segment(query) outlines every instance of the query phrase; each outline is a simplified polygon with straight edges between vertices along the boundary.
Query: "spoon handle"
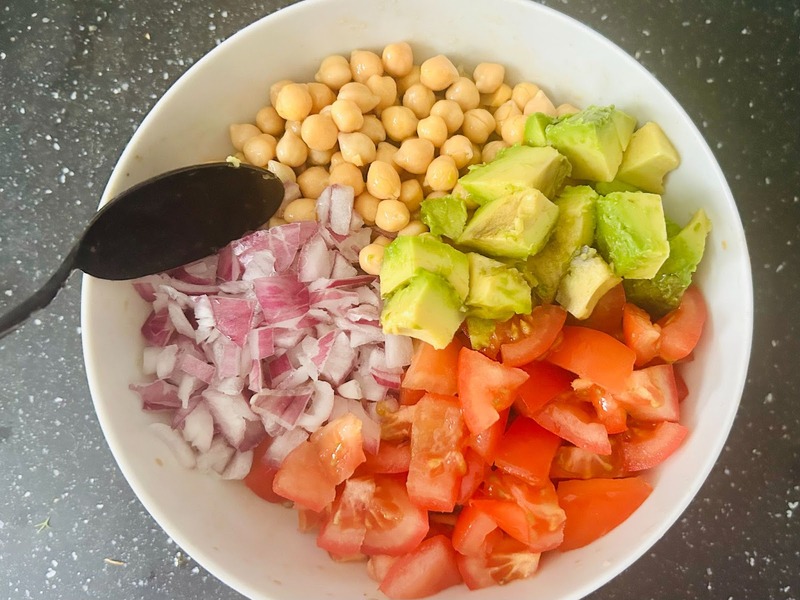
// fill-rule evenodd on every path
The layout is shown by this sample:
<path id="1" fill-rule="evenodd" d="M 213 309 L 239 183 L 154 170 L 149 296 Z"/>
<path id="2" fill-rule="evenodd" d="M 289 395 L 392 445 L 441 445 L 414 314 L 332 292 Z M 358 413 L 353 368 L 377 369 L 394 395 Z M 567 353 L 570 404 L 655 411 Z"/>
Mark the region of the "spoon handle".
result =
<path id="1" fill-rule="evenodd" d="M 76 245 L 56 271 L 41 288 L 11 310 L 0 316 L 0 339 L 6 336 L 27 319 L 36 311 L 45 307 L 53 300 L 68 278 L 73 269 L 78 246 Z"/>

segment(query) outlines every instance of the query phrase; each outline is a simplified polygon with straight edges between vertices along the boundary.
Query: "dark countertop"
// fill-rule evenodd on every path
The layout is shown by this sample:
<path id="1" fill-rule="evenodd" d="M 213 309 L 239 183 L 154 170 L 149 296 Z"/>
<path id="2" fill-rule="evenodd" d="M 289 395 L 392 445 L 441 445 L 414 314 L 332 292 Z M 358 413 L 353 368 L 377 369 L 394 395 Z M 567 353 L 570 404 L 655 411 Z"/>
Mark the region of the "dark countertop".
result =
<path id="1" fill-rule="evenodd" d="M 685 514 L 656 546 L 629 569 L 591 597 L 598 599 L 661 598 L 800 599 L 800 390 L 797 304 L 800 256 L 800 7 L 796 0 L 670 0 L 548 0 L 549 5 L 593 27 L 634 56 L 669 88 L 700 128 L 720 162 L 738 204 L 750 247 L 755 289 L 755 334 L 747 386 L 731 436 L 711 476 Z M 133 131 L 159 96 L 198 58 L 244 25 L 290 2 L 279 0 L 7 0 L 0 9 L 0 312 L 25 297 L 53 271 L 93 211 L 115 162 Z M 182 553 L 143 509 L 116 467 L 94 414 L 83 369 L 79 324 L 80 277 L 75 274 L 53 304 L 0 344 L 0 598 L 240 598 Z"/>

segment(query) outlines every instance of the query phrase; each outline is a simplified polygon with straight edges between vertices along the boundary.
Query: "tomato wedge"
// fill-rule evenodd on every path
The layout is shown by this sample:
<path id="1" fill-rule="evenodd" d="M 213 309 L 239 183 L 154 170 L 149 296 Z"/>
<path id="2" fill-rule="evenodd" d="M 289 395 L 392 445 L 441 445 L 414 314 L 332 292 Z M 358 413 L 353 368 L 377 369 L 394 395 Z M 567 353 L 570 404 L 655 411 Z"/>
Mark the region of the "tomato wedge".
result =
<path id="1" fill-rule="evenodd" d="M 642 504 L 652 491 L 652 487 L 638 476 L 624 479 L 596 479 L 563 481 L 558 485 L 557 492 L 560 505 L 566 513 L 566 524 L 564 530 L 564 539 L 559 549 L 564 551 L 582 547 L 601 537 L 622 523 Z"/>
<path id="2" fill-rule="evenodd" d="M 526 364 L 541 357 L 555 341 L 566 320 L 567 314 L 566 310 L 560 306 L 551 304 L 535 306 L 529 317 L 524 323 L 527 326 L 523 328 L 524 337 L 518 340 L 503 343 L 500 350 L 503 364 L 514 367 Z"/>
<path id="3" fill-rule="evenodd" d="M 465 422 L 472 433 L 480 433 L 488 428 L 500 418 L 499 412 L 509 407 L 515 399 L 517 388 L 528 379 L 528 374 L 519 369 L 506 366 L 491 359 L 479 352 L 462 347 L 459 354 L 458 367 L 458 392 L 464 415 Z"/>
<path id="4" fill-rule="evenodd" d="M 481 555 L 490 550 L 487 546 L 487 536 L 493 531 L 497 530 L 497 523 L 478 505 L 467 505 L 459 514 L 452 535 L 452 542 L 455 549 L 461 554 L 473 556 Z"/>
<path id="5" fill-rule="evenodd" d="M 567 321 L 569 325 L 576 325 L 598 330 L 609 334 L 617 338 L 621 332 L 623 315 L 623 307 L 626 301 L 626 297 L 623 285 L 618 284 L 603 295 L 598 302 L 589 317 L 583 320 L 578 320 L 570 316 Z"/>
<path id="6" fill-rule="evenodd" d="M 547 403 L 560 394 L 572 390 L 571 383 L 575 378 L 574 374 L 553 364 L 543 361 L 534 361 L 520 368 L 530 376 L 517 390 L 517 398 L 514 403 L 514 408 L 522 415 L 531 418 Z"/>
<path id="7" fill-rule="evenodd" d="M 397 559 L 390 567 L 379 587 L 386 596 L 393 599 L 413 599 L 427 597 L 463 581 L 457 565 L 457 555 L 449 539 L 442 534 L 427 539 L 411 552 Z"/>
<path id="8" fill-rule="evenodd" d="M 536 414 L 535 421 L 547 430 L 577 446 L 597 453 L 606 455 L 612 453 L 607 430 L 604 425 L 599 422 L 590 404 L 579 399 L 575 393 L 567 393 L 550 402 Z"/>
<path id="9" fill-rule="evenodd" d="M 282 503 L 287 500 L 273 491 L 273 481 L 278 469 L 267 463 L 264 459 L 265 454 L 272 442 L 273 438 L 267 437 L 254 449 L 251 468 L 248 474 L 244 479 L 245 485 L 261 498 L 270 502 L 277 503 Z"/>
<path id="10" fill-rule="evenodd" d="M 643 424 L 631 428 L 621 436 L 621 450 L 623 466 L 627 471 L 640 471 L 654 467 L 666 460 L 681 444 L 688 432 L 687 428 L 678 423 L 665 421 L 655 424 Z"/>
<path id="11" fill-rule="evenodd" d="M 634 351 L 636 355 L 635 366 L 640 367 L 646 365 L 659 355 L 661 343 L 661 327 L 651 322 L 650 316 L 646 311 L 631 303 L 626 303 L 623 310 L 623 338 L 626 345 Z"/>
<path id="12" fill-rule="evenodd" d="M 519 416 L 509 427 L 500 441 L 495 459 L 496 466 L 505 472 L 516 476 L 532 485 L 542 485 L 549 481 L 550 466 L 556 451 L 562 440 L 556 435 L 545 429 L 532 420 L 525 417 Z"/>
<path id="13" fill-rule="evenodd" d="M 508 536 L 504 536 L 492 545 L 491 551 L 483 555 L 457 556 L 459 570 L 468 588 L 473 590 L 496 585 L 504 585 L 514 580 L 527 578 L 533 575 L 538 569 L 541 553 L 531 551 L 527 546 Z"/>
<path id="14" fill-rule="evenodd" d="M 362 552 L 368 555 L 380 554 L 399 556 L 413 550 L 427 535 L 429 528 L 428 513 L 411 502 L 403 479 L 392 475 L 376 475 L 374 479 L 375 483 L 375 490 L 366 515 L 366 531 L 361 548 Z"/>
<path id="15" fill-rule="evenodd" d="M 489 466 L 484 460 L 473 448 L 467 447 L 464 453 L 464 457 L 466 465 L 466 470 L 462 478 L 458 495 L 457 504 L 462 505 L 466 504 L 479 488 L 485 478 L 486 473 Z"/>
<path id="16" fill-rule="evenodd" d="M 457 391 L 458 359 L 462 343 L 455 337 L 447 347 L 438 350 L 429 344 L 419 341 L 415 353 L 402 381 L 401 387 L 413 390 L 419 390 L 446 395 L 455 395 Z"/>
<path id="17" fill-rule="evenodd" d="M 612 393 L 623 391 L 634 366 L 635 354 L 630 348 L 607 333 L 583 327 L 565 326 L 562 331 L 563 335 L 560 341 L 556 342 L 545 357 L 546 360 L 576 374 L 581 377 L 605 388 Z"/>
<path id="18" fill-rule="evenodd" d="M 333 504 L 333 508 L 328 518 L 324 520 L 317 536 L 317 546 L 335 555 L 341 556 L 359 554 L 366 532 L 366 516 L 373 499 L 375 488 L 375 481 L 369 477 L 352 477 L 345 482 L 341 492 Z"/>
<path id="19" fill-rule="evenodd" d="M 471 448 L 489 465 L 493 464 L 498 445 L 503 434 L 506 428 L 509 414 L 509 408 L 499 412 L 500 418 L 488 428 L 481 432 L 476 434 L 471 434 L 466 441 L 467 446 Z"/>
<path id="20" fill-rule="evenodd" d="M 700 339 L 707 316 L 707 308 L 701 292 L 695 285 L 691 285 L 684 293 L 678 308 L 664 316 L 658 323 L 661 328 L 661 342 L 660 355 L 666 362 L 674 362 L 685 358 L 690 355 Z"/>
<path id="21" fill-rule="evenodd" d="M 620 444 L 615 439 L 611 439 L 612 451 L 610 455 L 602 455 L 574 446 L 562 446 L 557 449 L 550 470 L 550 478 L 555 479 L 578 479 L 601 478 L 614 478 L 628 474 L 622 469 L 621 460 L 621 455 L 618 449 Z"/>
<path id="22" fill-rule="evenodd" d="M 622 404 L 630 415 L 635 419 L 643 421 L 678 421 L 680 416 L 679 395 L 673 365 L 669 364 L 648 367 L 634 371 L 629 380 L 628 390 L 613 397 Z"/>
<path id="23" fill-rule="evenodd" d="M 411 458 L 411 452 L 410 443 L 406 442 L 397 442 L 381 441 L 377 454 L 366 453 L 366 461 L 360 465 L 356 471 L 356 475 L 373 474 L 386 474 L 403 473 L 408 472 Z"/>

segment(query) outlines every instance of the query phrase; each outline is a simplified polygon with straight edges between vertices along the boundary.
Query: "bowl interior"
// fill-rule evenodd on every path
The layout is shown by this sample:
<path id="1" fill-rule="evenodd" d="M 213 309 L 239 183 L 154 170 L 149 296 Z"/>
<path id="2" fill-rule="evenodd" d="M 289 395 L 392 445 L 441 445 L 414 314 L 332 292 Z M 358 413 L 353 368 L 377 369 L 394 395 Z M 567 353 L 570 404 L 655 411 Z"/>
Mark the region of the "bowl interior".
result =
<path id="1" fill-rule="evenodd" d="M 508 81 L 533 81 L 545 89 L 556 104 L 614 104 L 644 122 L 653 119 L 663 127 L 682 156 L 682 165 L 669 178 L 664 204 L 671 218 L 684 222 L 697 207 L 704 207 L 714 224 L 698 279 L 710 307 L 707 331 L 685 373 L 690 393 L 683 406 L 683 421 L 691 430 L 686 442 L 666 464 L 647 475 L 656 486 L 650 498 L 629 520 L 599 541 L 583 549 L 546 557 L 538 574 L 526 582 L 474 592 L 472 598 L 511 599 L 528 594 L 552 598 L 579 598 L 598 588 L 643 554 L 673 523 L 697 492 L 720 452 L 733 421 L 744 384 L 752 334 L 752 282 L 743 231 L 733 198 L 718 166 L 698 130 L 670 94 L 631 57 L 590 29 L 552 10 L 524 0 L 374 2 L 370 0 L 307 0 L 271 15 L 244 29 L 202 59 L 168 91 L 144 121 L 121 157 L 106 190 L 104 201 L 140 180 L 175 167 L 225 157 L 231 150 L 226 136 L 229 123 L 252 121 L 256 111 L 268 101 L 268 84 L 284 78 L 310 82 L 322 57 L 359 48 L 380 49 L 390 41 L 410 41 L 417 60 L 442 52 L 469 71 L 481 60 L 506 64 Z M 99 420 L 116 460 L 138 497 L 168 534 L 209 571 L 239 591 L 253 598 L 376 597 L 376 586 L 360 564 L 335 564 L 314 544 L 314 536 L 297 533 L 295 513 L 259 500 L 240 483 L 225 482 L 178 466 L 166 448 L 147 431 L 146 425 L 159 417 L 143 413 L 128 384 L 142 379 L 140 326 L 148 309 L 127 283 L 99 281 L 87 276 L 83 282 L 82 319 L 86 369 Z M 441 598 L 461 597 L 463 587 L 442 592 Z"/>

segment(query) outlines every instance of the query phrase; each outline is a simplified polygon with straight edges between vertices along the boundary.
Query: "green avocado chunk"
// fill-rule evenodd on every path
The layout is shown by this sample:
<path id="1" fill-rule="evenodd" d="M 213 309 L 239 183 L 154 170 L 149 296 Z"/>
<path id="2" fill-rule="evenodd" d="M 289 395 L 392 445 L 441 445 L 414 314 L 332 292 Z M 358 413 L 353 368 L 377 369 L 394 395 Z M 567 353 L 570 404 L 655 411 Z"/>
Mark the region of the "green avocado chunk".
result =
<path id="1" fill-rule="evenodd" d="M 467 332 L 472 349 L 479 350 L 490 346 L 492 336 L 496 329 L 497 321 L 490 319 L 485 319 L 468 315 L 465 320 Z"/>
<path id="2" fill-rule="evenodd" d="M 537 296 L 545 303 L 552 303 L 561 280 L 568 268 L 571 258 L 580 247 L 590 245 L 594 242 L 595 224 L 595 203 L 599 195 L 590 186 L 567 186 L 554 202 L 559 211 L 555 228 L 547 243 L 541 251 L 528 258 L 524 270 L 533 276 Z"/>
<path id="3" fill-rule="evenodd" d="M 711 221 L 701 208 L 693 216 L 687 225 L 669 239 L 670 252 L 667 259 L 653 278 L 644 280 L 625 280 L 624 285 L 627 298 L 650 313 L 653 318 L 659 318 L 680 305 L 681 297 L 692 281 L 692 277 L 704 253 L 706 240 L 711 228 Z"/>
<path id="4" fill-rule="evenodd" d="M 449 195 L 425 200 L 421 203 L 421 219 L 433 235 L 442 236 L 455 240 L 462 233 L 467 220 L 467 212 L 465 200 Z"/>
<path id="5" fill-rule="evenodd" d="M 455 291 L 458 298 L 463 302 L 466 298 L 469 291 L 469 267 L 466 255 L 430 234 L 423 234 L 414 236 L 399 236 L 386 248 L 380 274 L 381 295 L 386 298 L 410 280 L 421 270 L 432 272 L 445 278 Z"/>
<path id="6" fill-rule="evenodd" d="M 618 191 L 630 192 L 641 191 L 640 189 L 633 185 L 623 182 L 617 178 L 609 182 L 596 182 L 593 187 L 599 195 L 607 195 L 613 192 L 620 192 Z"/>
<path id="7" fill-rule="evenodd" d="M 462 303 L 452 286 L 442 277 L 429 271 L 419 270 L 406 285 L 397 291 L 385 302 L 381 316 L 383 331 L 388 334 L 405 335 L 425 341 L 438 349 L 444 348 L 449 344 L 464 318 L 465 314 L 462 310 Z"/>
<path id="8" fill-rule="evenodd" d="M 659 125 L 653 122 L 648 122 L 639 129 L 635 131 L 625 152 L 617 174 L 618 179 L 633 185 L 645 191 L 662 194 L 664 190 L 663 181 L 666 174 L 679 166 L 680 162 L 678 153 Z"/>
<path id="9" fill-rule="evenodd" d="M 529 146 L 542 147 L 547 145 L 546 131 L 546 127 L 554 122 L 554 118 L 540 112 L 530 114 L 526 121 L 523 136 L 523 143 Z"/>
<path id="10" fill-rule="evenodd" d="M 569 174 L 571 168 L 567 158 L 551 147 L 534 147 L 519 145 L 505 149 L 491 162 L 475 166 L 465 175 L 458 180 L 461 186 L 469 192 L 471 198 L 480 204 L 487 203 L 521 189 L 535 188 L 549 198 L 554 197 L 560 190 L 565 179 Z"/>
<path id="11" fill-rule="evenodd" d="M 579 319 L 585 319 L 589 317 L 600 299 L 603 295 L 622 281 L 620 277 L 616 276 L 611 269 L 594 248 L 584 246 L 571 260 L 568 271 L 559 284 L 556 301 L 575 317 Z"/>
<path id="12" fill-rule="evenodd" d="M 466 301 L 468 315 L 485 319 L 506 320 L 516 314 L 527 314 L 531 312 L 531 288 L 517 269 L 483 255 L 471 252 L 467 254 L 469 262 L 470 288 Z"/>
<path id="13" fill-rule="evenodd" d="M 558 207 L 554 204 L 538 189 L 529 188 L 515 191 L 481 206 L 469 221 L 457 241 L 457 245 L 492 256 L 524 259 L 540 250 L 548 240 L 558 217 Z"/>
<path id="14" fill-rule="evenodd" d="M 546 127 L 547 142 L 567 157 L 572 165 L 572 178 L 602 182 L 609 182 L 614 179 L 635 127 L 635 119 L 612 106 L 601 107 L 591 106 L 581 111 L 559 120 Z"/>
<path id="15" fill-rule="evenodd" d="M 655 276 L 670 253 L 662 204 L 660 195 L 641 192 L 614 192 L 598 198 L 596 205 L 597 222 L 596 231 L 597 246 L 605 260 L 610 263 L 615 274 L 627 279 L 649 279 Z"/>

